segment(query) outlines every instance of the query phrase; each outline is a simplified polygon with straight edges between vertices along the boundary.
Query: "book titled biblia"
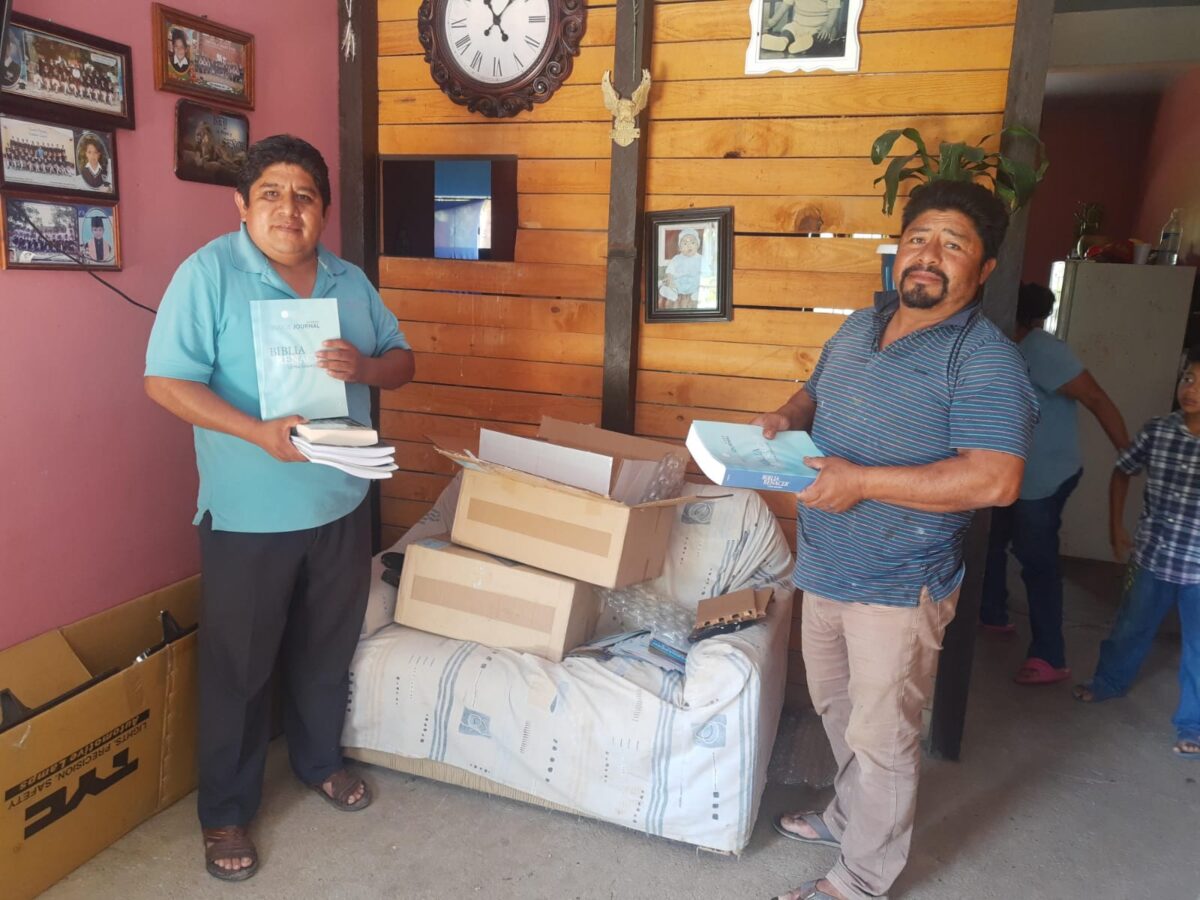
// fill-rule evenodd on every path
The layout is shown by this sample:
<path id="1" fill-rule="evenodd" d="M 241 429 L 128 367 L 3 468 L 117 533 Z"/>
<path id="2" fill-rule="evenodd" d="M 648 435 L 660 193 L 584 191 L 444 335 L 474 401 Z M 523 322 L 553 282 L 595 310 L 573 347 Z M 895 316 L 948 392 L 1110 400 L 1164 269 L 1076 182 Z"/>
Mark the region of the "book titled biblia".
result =
<path id="1" fill-rule="evenodd" d="M 693 421 L 685 445 L 704 474 L 716 484 L 724 486 L 794 492 L 804 491 L 817 477 L 818 471 L 804 464 L 804 458 L 824 456 L 806 431 L 781 431 L 771 440 L 764 438 L 761 426 L 704 421 Z"/>
<path id="2" fill-rule="evenodd" d="M 324 341 L 340 338 L 340 328 L 336 298 L 256 299 L 250 305 L 261 419 L 266 420 L 291 415 L 301 415 L 308 419 L 345 418 L 349 414 L 345 384 L 331 376 L 317 364 L 317 353 Z"/>

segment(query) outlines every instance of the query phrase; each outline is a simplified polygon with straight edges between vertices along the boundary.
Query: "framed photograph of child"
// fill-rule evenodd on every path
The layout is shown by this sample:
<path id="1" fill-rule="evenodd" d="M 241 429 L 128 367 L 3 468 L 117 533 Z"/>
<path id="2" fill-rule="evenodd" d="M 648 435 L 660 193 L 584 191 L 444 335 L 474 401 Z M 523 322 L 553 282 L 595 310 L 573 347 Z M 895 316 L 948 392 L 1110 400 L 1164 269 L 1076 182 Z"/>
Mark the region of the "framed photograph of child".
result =
<path id="1" fill-rule="evenodd" d="M 732 317 L 733 224 L 731 207 L 652 212 L 647 214 L 645 263 L 646 322 L 665 322 L 730 321 Z"/>
<path id="2" fill-rule="evenodd" d="M 3 247 L 0 269 L 71 269 L 120 270 L 121 264 L 118 212 L 116 204 L 79 202 L 74 199 L 5 194 L 0 199 L 0 243 Z"/>
<path id="3" fill-rule="evenodd" d="M 6 111 L 72 122 L 77 125 L 98 128 L 134 128 L 133 84 L 130 47 L 22 14 L 13 13 L 0 53 L 0 98 Z"/>
<path id="4" fill-rule="evenodd" d="M 115 132 L 102 129 L 84 129 L 0 113 L 0 188 L 118 199 Z"/>
<path id="5" fill-rule="evenodd" d="M 152 6 L 152 40 L 156 89 L 169 91 L 247 109 L 254 109 L 254 36 L 154 2 Z"/>
<path id="6" fill-rule="evenodd" d="M 750 0 L 751 35 L 747 50 L 745 70 L 747 74 L 811 72 L 824 69 L 836 72 L 855 72 L 859 69 L 860 53 L 858 26 L 864 0 Z"/>
<path id="7" fill-rule="evenodd" d="M 246 158 L 249 146 L 249 124 L 246 115 L 207 107 L 185 100 L 179 100 L 176 107 L 175 173 L 180 179 L 236 188 L 239 171 Z"/>

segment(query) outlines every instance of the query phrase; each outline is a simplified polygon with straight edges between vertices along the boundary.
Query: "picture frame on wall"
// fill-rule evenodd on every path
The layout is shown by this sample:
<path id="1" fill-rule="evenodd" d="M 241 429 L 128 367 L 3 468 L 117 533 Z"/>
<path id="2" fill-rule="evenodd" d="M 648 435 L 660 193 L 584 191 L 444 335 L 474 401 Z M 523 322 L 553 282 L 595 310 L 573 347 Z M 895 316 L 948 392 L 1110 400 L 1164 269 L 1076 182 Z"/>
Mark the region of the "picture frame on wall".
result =
<path id="1" fill-rule="evenodd" d="M 0 113 L 0 184 L 1 188 L 118 200 L 117 150 L 115 132 L 111 130 L 82 128 Z"/>
<path id="2" fill-rule="evenodd" d="M 13 13 L 0 50 L 0 98 L 6 111 L 96 128 L 135 128 L 131 55 L 129 46 L 18 13 Z"/>
<path id="3" fill-rule="evenodd" d="M 175 150 L 175 174 L 179 179 L 236 188 L 240 169 L 246 159 L 250 143 L 248 118 L 242 114 L 209 107 L 186 100 L 179 100 L 176 109 Z"/>
<path id="4" fill-rule="evenodd" d="M 861 49 L 857 30 L 864 0 L 750 0 L 751 33 L 746 55 L 745 74 L 810 72 L 825 70 L 836 72 L 858 72 Z"/>
<path id="5" fill-rule="evenodd" d="M 254 109 L 255 38 L 251 34 L 156 3 L 152 7 L 152 40 L 156 89 L 175 92 L 211 102 L 248 109 Z"/>
<path id="6" fill-rule="evenodd" d="M 645 287 L 647 322 L 695 322 L 728 321 L 732 319 L 733 207 L 648 212 L 646 224 Z"/>
<path id="7" fill-rule="evenodd" d="M 83 201 L 71 198 L 6 193 L 0 197 L 0 244 L 4 248 L 0 260 L 0 269 L 83 269 L 116 271 L 122 268 L 118 211 L 116 203 Z"/>

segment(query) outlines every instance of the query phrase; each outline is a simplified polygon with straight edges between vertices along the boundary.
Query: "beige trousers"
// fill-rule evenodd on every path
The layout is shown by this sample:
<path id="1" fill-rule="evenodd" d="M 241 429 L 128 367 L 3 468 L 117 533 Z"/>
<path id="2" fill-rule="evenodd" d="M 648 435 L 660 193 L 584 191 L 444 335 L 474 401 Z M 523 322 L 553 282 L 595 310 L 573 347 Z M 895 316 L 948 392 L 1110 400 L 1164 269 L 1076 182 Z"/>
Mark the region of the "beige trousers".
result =
<path id="1" fill-rule="evenodd" d="M 835 796 L 823 814 L 824 823 L 841 844 L 841 856 L 826 877 L 843 894 L 854 899 L 883 897 L 906 864 L 912 835 L 921 758 L 920 737 L 922 712 L 930 696 L 945 627 L 953 619 L 959 591 L 936 603 L 923 589 L 918 607 L 898 607 L 835 601 L 809 593 L 803 595 L 802 646 L 809 690 L 836 758 Z"/>

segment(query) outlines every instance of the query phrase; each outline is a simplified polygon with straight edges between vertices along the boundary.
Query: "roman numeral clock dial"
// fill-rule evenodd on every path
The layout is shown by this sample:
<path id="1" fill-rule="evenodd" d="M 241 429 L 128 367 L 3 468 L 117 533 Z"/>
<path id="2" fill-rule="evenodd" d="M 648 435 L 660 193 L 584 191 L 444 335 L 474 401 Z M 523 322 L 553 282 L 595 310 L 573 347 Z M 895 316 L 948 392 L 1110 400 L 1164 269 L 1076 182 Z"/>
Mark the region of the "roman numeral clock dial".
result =
<path id="1" fill-rule="evenodd" d="M 509 117 L 547 100 L 569 75 L 586 25 L 586 0 L 424 0 L 418 12 L 419 37 L 434 80 L 451 100 L 487 117 Z"/>

